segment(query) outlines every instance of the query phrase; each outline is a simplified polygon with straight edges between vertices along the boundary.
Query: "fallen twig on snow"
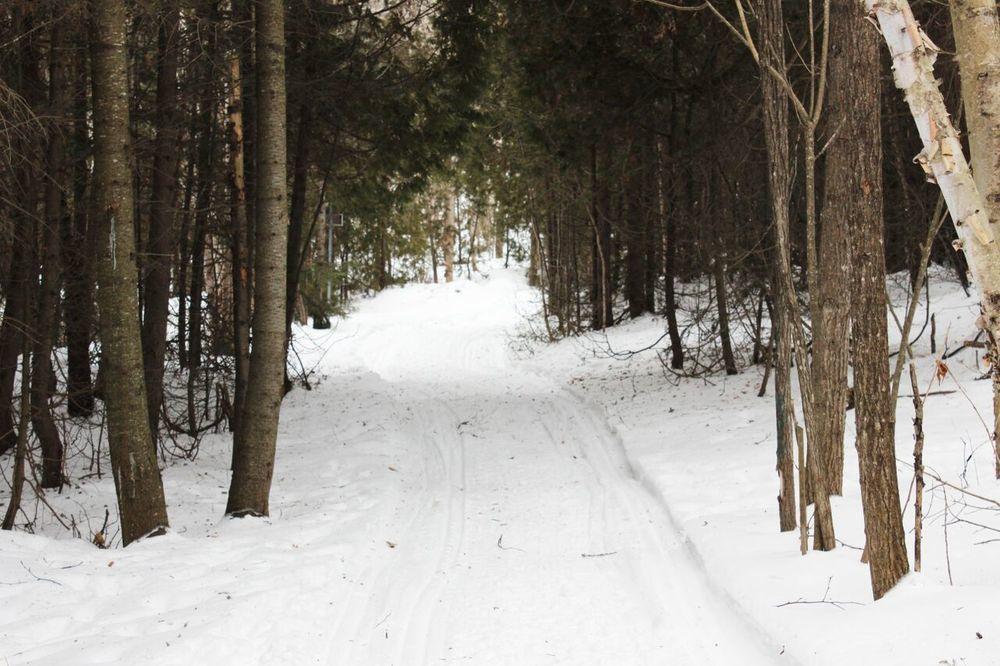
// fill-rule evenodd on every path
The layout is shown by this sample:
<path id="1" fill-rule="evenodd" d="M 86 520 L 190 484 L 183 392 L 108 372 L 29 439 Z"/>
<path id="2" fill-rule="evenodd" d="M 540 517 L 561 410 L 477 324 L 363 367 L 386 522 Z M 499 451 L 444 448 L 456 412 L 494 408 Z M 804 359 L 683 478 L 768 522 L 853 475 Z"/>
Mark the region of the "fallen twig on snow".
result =
<path id="1" fill-rule="evenodd" d="M 842 610 L 844 605 L 864 605 L 863 603 L 854 601 L 841 601 L 828 599 L 831 583 L 832 585 L 832 575 L 828 580 L 826 589 L 822 599 L 818 600 L 808 600 L 800 599 L 793 601 L 784 602 L 775 606 L 777 608 L 793 605 L 804 605 L 827 604 L 832 605 Z"/>

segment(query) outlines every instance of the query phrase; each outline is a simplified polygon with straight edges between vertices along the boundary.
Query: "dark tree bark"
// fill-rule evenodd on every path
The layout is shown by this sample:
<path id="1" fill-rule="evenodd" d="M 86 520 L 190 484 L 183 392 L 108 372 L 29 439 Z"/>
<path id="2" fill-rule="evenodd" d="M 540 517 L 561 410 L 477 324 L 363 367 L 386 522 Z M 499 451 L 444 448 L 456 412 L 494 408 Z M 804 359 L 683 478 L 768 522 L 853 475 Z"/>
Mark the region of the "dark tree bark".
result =
<path id="1" fill-rule="evenodd" d="M 629 148 L 629 173 L 624 176 L 627 202 L 625 226 L 626 259 L 625 288 L 629 317 L 634 318 L 641 316 L 646 310 L 645 278 L 646 266 L 646 242 L 647 224 L 645 207 L 643 203 L 642 191 L 641 160 L 635 145 Z"/>
<path id="2" fill-rule="evenodd" d="M 94 326 L 94 285 L 96 280 L 93 257 L 96 249 L 96 224 L 88 224 L 94 193 L 89 184 L 90 176 L 87 160 L 90 150 L 87 95 L 88 83 L 86 58 L 82 53 L 76 64 L 73 145 L 73 211 L 71 216 L 64 217 L 63 257 L 65 290 L 63 306 L 67 352 L 67 373 L 68 413 L 72 416 L 89 417 L 93 411 L 94 401 L 90 351 Z"/>
<path id="3" fill-rule="evenodd" d="M 728 308 L 728 298 L 726 282 L 725 254 L 720 250 L 713 260 L 714 279 L 719 319 L 719 328 L 724 368 L 727 375 L 738 375 L 738 369 L 736 363 L 731 341 L 730 326 Z"/>
<path id="4" fill-rule="evenodd" d="M 240 445 L 234 455 L 234 466 L 226 512 L 231 516 L 268 515 L 268 501 L 273 472 L 279 412 L 283 394 L 284 361 L 287 235 L 288 218 L 286 172 L 286 112 L 284 46 L 284 10 L 282 0 L 260 0 L 255 6 L 257 73 L 257 147 L 255 293 L 252 334 L 253 338 L 245 412 L 240 435 L 233 443 Z"/>
<path id="5" fill-rule="evenodd" d="M 177 0 L 167 0 L 163 3 L 159 33 L 155 122 L 156 130 L 154 148 L 149 229 L 143 299 L 144 313 L 142 334 L 148 417 L 151 432 L 155 441 L 159 426 L 159 417 L 163 394 L 164 367 L 169 306 L 171 270 L 176 233 L 174 226 L 176 207 L 176 175 L 179 158 L 179 134 L 177 104 L 177 84 L 179 25 L 179 4 Z"/>
<path id="6" fill-rule="evenodd" d="M 850 113 L 845 114 L 838 139 L 851 149 L 850 159 L 854 168 L 846 172 L 847 188 L 853 195 L 844 211 L 850 235 L 853 274 L 851 282 L 855 418 L 868 558 L 874 597 L 879 600 L 910 570 L 902 521 L 894 445 L 895 406 L 890 401 L 883 228 L 880 108 L 881 67 L 878 32 L 864 29 L 865 13 L 862 4 L 849 0 L 833 0 L 830 71 L 831 99 L 851 99 Z"/>
<path id="7" fill-rule="evenodd" d="M 304 245 L 305 220 L 306 206 L 306 189 L 308 181 L 313 136 L 312 125 L 312 111 L 308 103 L 302 102 L 299 108 L 296 152 L 293 169 L 290 216 L 286 265 L 286 335 L 289 345 L 291 340 L 291 327 L 294 317 Z M 384 256 L 379 263 L 380 287 L 386 287 Z M 384 249 L 380 242 L 378 250 L 381 258 Z"/>
<path id="8" fill-rule="evenodd" d="M 2 521 L 0 529 L 9 531 L 13 529 L 20 506 L 25 478 L 25 464 L 27 456 L 28 440 L 28 418 L 24 417 L 30 411 L 30 391 L 24 378 L 31 377 L 29 346 L 26 336 L 22 341 L 23 346 L 21 372 L 22 379 L 20 401 L 20 417 L 17 429 L 13 469 L 12 473 L 9 502 Z"/>
<path id="9" fill-rule="evenodd" d="M 591 149 L 591 199 L 590 212 L 592 232 L 591 271 L 591 327 L 598 330 L 613 325 L 613 296 L 610 265 L 611 239 L 611 227 L 608 215 L 608 202 L 606 180 L 607 176 L 599 171 L 598 149 L 595 144 Z"/>
<path id="10" fill-rule="evenodd" d="M 228 132 L 230 163 L 230 192 L 231 212 L 234 349 L 235 365 L 233 414 L 230 426 L 235 438 L 240 431 L 240 425 L 244 411 L 249 359 L 250 296 L 248 242 L 248 225 L 244 163 L 243 110 L 240 59 L 235 55 L 230 58 L 230 94 L 228 114 L 229 120 Z"/>
<path id="11" fill-rule="evenodd" d="M 64 123 L 69 111 L 69 91 L 66 74 L 67 56 L 62 21 L 55 17 L 52 23 L 49 65 L 50 107 L 54 124 L 50 127 L 44 200 L 45 215 L 40 222 L 42 229 L 39 235 L 41 246 L 41 277 L 36 306 L 31 383 L 31 422 L 41 447 L 42 459 L 41 486 L 47 488 L 61 487 L 63 481 L 63 443 L 53 417 L 50 401 L 55 380 L 52 366 L 51 355 L 56 336 L 60 293 L 60 232 L 63 220 L 64 194 L 67 184 L 66 163 L 66 130 Z"/>
<path id="12" fill-rule="evenodd" d="M 843 84 L 843 72 L 838 72 L 836 81 L 831 67 L 826 122 L 831 139 L 826 151 L 825 185 L 820 219 L 818 281 L 815 303 L 811 305 L 813 332 L 813 360 L 811 368 L 814 397 L 814 431 L 808 455 L 819 455 L 818 462 L 824 472 L 828 493 L 836 495 L 842 494 L 847 393 L 850 292 L 843 287 L 850 281 L 850 251 L 846 220 L 851 216 L 856 198 L 852 173 L 855 168 L 858 146 L 852 143 L 842 129 L 847 121 L 846 116 L 854 114 L 853 96 L 856 91 Z M 847 45 L 836 39 L 838 32 L 857 29 L 847 17 L 840 16 L 841 22 L 831 26 L 831 49 L 833 56 L 838 56 Z M 836 61 L 837 66 L 843 66 L 843 59 Z"/>
<path id="13" fill-rule="evenodd" d="M 768 153 L 768 179 L 775 247 L 771 254 L 773 263 L 773 286 L 775 318 L 772 331 L 774 342 L 775 403 L 777 438 L 777 470 L 779 481 L 778 507 L 780 530 L 793 531 L 797 526 L 793 452 L 795 441 L 794 405 L 791 384 L 792 351 L 791 318 L 793 314 L 782 294 L 784 290 L 780 256 L 782 236 L 787 237 L 789 226 L 789 202 L 791 189 L 788 102 L 779 82 L 767 73 L 762 72 L 762 83 L 765 139 Z M 783 24 L 781 0 L 765 0 L 760 4 L 761 58 L 763 63 L 783 72 L 785 67 Z"/>
<path id="14" fill-rule="evenodd" d="M 13 255 L 5 287 L 7 298 L 4 306 L 3 321 L 0 325 L 0 455 L 14 448 L 17 438 L 13 409 L 14 387 L 16 377 L 18 357 L 21 351 L 24 326 L 27 314 L 28 275 L 31 261 L 29 247 L 31 240 L 27 231 L 33 228 L 32 220 L 25 220 L 23 215 L 18 214 L 12 235 Z"/>
<path id="15" fill-rule="evenodd" d="M 98 191 L 94 222 L 100 225 L 99 266 L 99 299 L 104 391 L 106 398 L 108 439 L 118 501 L 122 540 L 125 545 L 145 536 L 161 532 L 169 526 L 162 484 L 151 439 L 146 402 L 138 310 L 134 209 L 128 148 L 130 141 L 126 49 L 126 14 L 123 0 L 91 0 L 94 140 L 94 179 Z"/>
<path id="16" fill-rule="evenodd" d="M 13 396 L 18 357 L 31 327 L 32 311 L 29 298 L 35 289 L 37 275 L 34 252 L 41 178 L 36 165 L 41 158 L 34 143 L 37 138 L 35 132 L 27 129 L 14 137 L 11 153 L 13 160 L 13 172 L 8 182 L 15 190 L 7 196 L 15 201 L 9 208 L 10 221 L 11 261 L 3 292 L 6 297 L 0 329 L 0 454 L 15 448 L 18 436 L 15 427 Z M 16 82 L 26 104 L 33 110 L 39 110 L 45 103 L 44 89 L 38 69 L 39 59 L 34 34 L 42 22 L 34 15 L 35 7 L 25 6 L 12 13 L 13 22 L 25 36 L 11 52 Z"/>
<path id="17" fill-rule="evenodd" d="M 675 168 L 670 169 L 669 181 L 666 173 L 665 158 L 661 149 L 659 157 L 660 163 L 660 180 L 659 184 L 663 222 L 663 264 L 664 286 L 664 312 L 667 322 L 667 330 L 670 341 L 671 353 L 670 366 L 677 371 L 684 368 L 684 351 L 678 323 L 675 282 L 677 270 L 677 223 L 680 217 L 676 200 L 671 194 L 675 191 L 676 181 Z M 678 117 L 677 104 L 674 104 L 671 113 L 671 141 L 678 130 Z M 664 142 L 668 148 L 671 144 Z M 676 58 L 676 47 L 674 57 Z"/>

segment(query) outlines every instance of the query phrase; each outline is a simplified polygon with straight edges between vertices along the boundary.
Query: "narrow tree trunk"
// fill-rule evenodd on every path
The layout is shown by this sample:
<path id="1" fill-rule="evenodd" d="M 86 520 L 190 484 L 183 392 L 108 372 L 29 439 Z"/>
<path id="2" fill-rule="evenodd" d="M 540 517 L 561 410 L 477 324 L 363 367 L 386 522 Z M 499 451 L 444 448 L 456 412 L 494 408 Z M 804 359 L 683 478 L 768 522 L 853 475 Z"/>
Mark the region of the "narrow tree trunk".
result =
<path id="1" fill-rule="evenodd" d="M 291 342 L 291 328 L 294 317 L 296 300 L 298 295 L 299 273 L 302 264 L 301 257 L 304 247 L 306 196 L 312 140 L 312 116 L 311 109 L 307 103 L 301 103 L 299 110 L 299 115 L 291 197 L 291 203 L 286 266 L 286 346 Z"/>
<path id="2" fill-rule="evenodd" d="M 454 278 L 454 251 L 457 229 L 455 211 L 455 199 L 450 193 L 446 198 L 445 222 L 441 240 L 441 248 L 444 260 L 444 276 L 446 282 L 452 282 Z"/>
<path id="3" fill-rule="evenodd" d="M 598 150 L 595 144 L 591 149 L 591 198 L 590 213 L 593 238 L 591 254 L 591 326 L 597 331 L 613 324 L 610 259 L 611 241 L 611 231 L 607 213 L 607 204 L 605 174 L 599 172 Z"/>
<path id="4" fill-rule="evenodd" d="M 788 101 L 780 84 L 774 77 L 764 73 L 762 79 L 765 138 L 768 155 L 768 178 L 775 248 L 771 253 L 773 264 L 774 319 L 771 332 L 774 339 L 775 399 L 777 441 L 777 470 L 779 481 L 778 507 L 780 531 L 790 531 L 796 528 L 796 502 L 793 454 L 795 443 L 795 421 L 791 383 L 792 344 L 790 308 L 784 294 L 784 278 L 782 268 L 782 245 L 789 234 L 789 202 L 791 186 L 790 170 Z M 783 24 L 781 0 L 765 0 L 760 4 L 761 56 L 764 63 L 783 72 L 785 67 Z"/>
<path id="5" fill-rule="evenodd" d="M 202 143 L 190 141 L 185 172 L 183 199 L 179 234 L 177 272 L 175 280 L 175 293 L 178 300 L 177 351 L 180 367 L 188 368 L 188 317 L 189 307 L 187 291 L 191 248 L 190 241 L 191 221 L 193 214 L 195 183 L 195 165 L 198 160 L 194 153 Z M 195 134 L 198 126 L 196 109 L 192 109 L 191 134 Z"/>
<path id="6" fill-rule="evenodd" d="M 641 154 L 642 217 L 644 221 L 643 229 L 644 255 L 644 312 L 656 313 L 656 284 L 661 271 L 661 255 L 660 250 L 662 235 L 662 217 L 660 213 L 658 187 L 658 154 L 655 135 L 650 132 L 643 134 L 643 146 Z"/>
<path id="7" fill-rule="evenodd" d="M 847 62 L 842 53 L 845 33 L 858 30 L 848 17 L 840 13 L 845 5 L 835 2 L 830 8 L 839 12 L 828 28 L 833 51 L 829 66 L 827 127 L 832 138 L 826 148 L 825 182 L 820 222 L 818 277 L 815 295 L 815 303 L 811 304 L 813 332 L 813 358 L 811 371 L 815 401 L 815 436 L 810 442 L 809 455 L 818 455 L 829 493 L 839 495 L 843 492 L 844 438 L 846 417 L 849 338 L 850 295 L 846 287 L 850 278 L 850 248 L 846 222 L 855 212 L 854 205 L 858 197 L 854 174 L 859 147 L 845 130 L 854 115 L 853 96 L 856 92 L 848 83 L 842 70 Z"/>
<path id="8" fill-rule="evenodd" d="M 493 235 L 494 249 L 494 259 L 502 259 L 504 255 L 504 233 L 503 226 L 497 218 L 495 203 L 491 195 L 488 205 L 489 205 L 488 212 L 491 230 Z"/>
<path id="9" fill-rule="evenodd" d="M 143 299 L 144 314 L 142 334 L 148 418 L 154 446 L 159 426 L 159 417 L 163 394 L 163 384 L 170 291 L 171 270 L 176 233 L 174 227 L 176 191 L 176 175 L 179 158 L 179 130 L 177 122 L 177 81 L 179 26 L 179 0 L 167 0 L 163 3 L 159 32 L 154 151 L 149 229 Z"/>
<path id="10" fill-rule="evenodd" d="M 661 150 L 659 183 L 661 207 L 661 214 L 663 221 L 663 245 L 664 309 L 671 349 L 671 368 L 679 370 L 684 368 L 684 351 L 678 323 L 675 282 L 677 269 L 677 223 L 680 217 L 678 213 L 676 203 L 667 195 L 674 190 L 667 183 Z M 672 126 L 672 137 L 678 126 L 676 119 L 676 109 L 671 113 L 675 117 Z"/>
<path id="11" fill-rule="evenodd" d="M 120 0 L 92 0 L 93 56 L 94 177 L 98 192 L 95 222 L 101 225 L 99 256 L 99 297 L 102 358 L 109 444 L 118 500 L 122 539 L 125 545 L 145 536 L 160 532 L 168 526 L 163 490 L 148 423 L 138 314 L 136 254 L 130 164 L 128 155 L 129 137 L 128 83 L 125 47 L 126 35 L 124 3 Z"/>
<path id="12" fill-rule="evenodd" d="M 813 455 L 816 439 L 816 401 L 800 322 L 796 321 L 793 326 L 797 325 L 797 338 L 795 346 L 800 391 L 809 453 L 805 462 L 809 481 L 808 490 L 812 495 L 815 508 L 815 520 L 813 548 L 817 550 L 833 550 L 836 546 L 836 542 L 828 489 L 821 455 Z M 807 236 L 812 235 L 812 240 L 807 242 L 807 251 L 809 256 L 808 275 L 808 291 L 811 297 L 818 293 L 818 264 L 814 245 L 815 229 L 817 221 L 816 206 L 816 183 L 815 125 L 810 121 L 802 126 L 803 137 L 807 225 Z M 790 238 L 780 244 L 786 253 L 782 262 L 785 299 L 791 311 L 795 301 L 795 293 L 791 277 Z"/>
<path id="13" fill-rule="evenodd" d="M 914 408 L 914 447 L 913 451 L 914 467 L 914 528 L 913 532 L 914 554 L 914 571 L 920 572 L 922 561 L 923 498 L 925 484 L 923 458 L 924 439 L 923 426 L 923 399 L 918 383 L 914 364 L 910 362 L 909 367 L 909 373 L 911 382 L 912 400 Z"/>
<path id="14" fill-rule="evenodd" d="M 29 345 L 26 337 L 23 341 L 21 375 L 20 416 L 17 430 L 14 459 L 14 465 L 12 473 L 9 502 L 2 521 L 0 529 L 9 531 L 13 529 L 20 506 L 25 478 L 25 467 L 28 445 L 28 419 L 27 415 L 30 409 L 28 379 L 31 375 L 29 358 Z"/>
<path id="15" fill-rule="evenodd" d="M 12 235 L 12 259 L 4 291 L 7 297 L 4 304 L 3 321 L 0 325 L 0 455 L 16 447 L 17 435 L 13 411 L 13 401 L 18 357 L 22 348 L 23 326 L 27 312 L 28 275 L 30 267 L 29 246 L 31 239 L 27 231 L 33 228 L 31 221 L 18 214 Z"/>
<path id="16" fill-rule="evenodd" d="M 226 512 L 231 516 L 267 515 L 269 511 L 268 499 L 273 473 L 279 413 L 283 394 L 284 362 L 287 232 L 288 218 L 286 172 L 286 112 L 284 46 L 284 9 L 282 0 L 260 0 L 255 6 L 258 101 L 257 128 L 256 238 L 253 337 L 245 412 L 240 435 L 235 440 L 234 466 Z"/>
<path id="17" fill-rule="evenodd" d="M 87 159 L 90 149 L 87 95 L 88 88 L 86 58 L 80 53 L 76 75 L 74 116 L 73 175 L 73 214 L 65 217 L 63 254 L 65 293 L 63 308 L 67 354 L 67 375 L 68 413 L 72 416 L 90 417 L 94 406 L 90 351 L 94 321 L 94 285 L 95 281 L 93 256 L 96 250 L 96 224 L 87 224 L 94 195 L 93 189 L 87 185 L 90 177 Z"/>
<path id="18" fill-rule="evenodd" d="M 645 240 L 646 230 L 645 212 L 642 200 L 641 177 L 641 163 L 634 144 L 630 150 L 629 164 L 631 172 L 624 177 L 625 185 L 627 213 L 625 229 L 626 255 L 625 293 L 628 304 L 628 311 L 631 318 L 640 317 L 645 311 L 646 300 L 645 296 L 646 244 Z"/>
<path id="19" fill-rule="evenodd" d="M 845 30 L 835 29 L 832 36 L 837 42 L 832 52 L 830 75 L 831 90 L 842 89 L 844 100 L 851 100 L 851 113 L 844 115 L 841 138 L 852 150 L 850 158 L 853 168 L 847 177 L 846 189 L 853 194 L 850 209 L 845 210 L 851 241 L 853 273 L 851 284 L 855 416 L 866 543 L 874 598 L 878 599 L 888 592 L 909 569 L 897 479 L 894 436 L 895 408 L 890 399 L 883 230 L 879 52 L 876 33 L 856 28 L 862 25 L 863 10 L 854 0 L 834 0 L 835 18 L 849 27 Z"/>
<path id="20" fill-rule="evenodd" d="M 233 311 L 235 372 L 234 406 L 230 426 L 235 438 L 241 431 L 240 426 L 244 412 L 250 351 L 249 340 L 250 312 L 248 238 L 248 224 L 244 167 L 241 70 L 239 57 L 233 55 L 230 60 L 229 139 L 231 170 L 231 208 Z M 240 447 L 234 445 L 234 452 Z"/>
<path id="21" fill-rule="evenodd" d="M 60 292 L 60 233 L 63 215 L 63 194 L 67 184 L 65 159 L 66 155 L 64 120 L 69 111 L 69 89 L 67 84 L 66 67 L 67 62 L 63 28 L 59 19 L 52 22 L 50 60 L 50 103 L 52 116 L 56 124 L 50 130 L 47 163 L 48 178 L 45 185 L 43 226 L 41 235 L 41 282 L 39 286 L 35 320 L 31 383 L 31 421 L 41 447 L 42 457 L 41 486 L 47 488 L 57 488 L 63 484 L 63 446 L 60 434 L 53 417 L 50 401 L 54 378 L 51 357 L 57 331 L 57 321 Z"/>
<path id="22" fill-rule="evenodd" d="M 727 375 L 736 375 L 738 372 L 731 342 L 726 281 L 726 273 L 724 253 L 719 251 L 713 261 L 714 278 L 719 320 L 719 328 L 724 368 Z"/>

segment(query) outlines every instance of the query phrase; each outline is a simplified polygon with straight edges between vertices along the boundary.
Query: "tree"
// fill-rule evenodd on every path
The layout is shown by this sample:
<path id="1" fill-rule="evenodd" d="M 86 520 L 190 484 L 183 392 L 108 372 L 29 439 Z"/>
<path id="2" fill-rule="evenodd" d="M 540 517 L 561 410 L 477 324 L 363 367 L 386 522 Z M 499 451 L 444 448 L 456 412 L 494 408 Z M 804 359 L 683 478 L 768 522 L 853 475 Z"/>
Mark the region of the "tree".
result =
<path id="1" fill-rule="evenodd" d="M 148 418 L 154 441 L 157 433 L 162 400 L 172 261 L 176 233 L 174 227 L 176 191 L 176 175 L 179 159 L 179 129 L 177 119 L 178 95 L 177 88 L 178 46 L 180 27 L 180 14 L 178 0 L 167 0 L 163 5 L 158 37 L 158 50 L 154 155 L 152 169 L 151 206 L 143 303 L 144 309 L 142 334 Z"/>
<path id="2" fill-rule="evenodd" d="M 129 95 L 126 53 L 126 14 L 123 0 L 91 0 L 94 140 L 94 179 L 97 192 L 94 221 L 100 226 L 98 253 L 98 299 L 104 391 L 107 408 L 107 428 L 120 517 L 122 538 L 125 545 L 143 537 L 159 533 L 169 527 L 162 483 L 151 438 L 146 401 L 138 312 L 134 209 L 129 154 Z"/>
<path id="3" fill-rule="evenodd" d="M 831 20 L 830 107 L 851 108 L 837 122 L 838 132 L 830 146 L 827 188 L 838 203 L 830 222 L 846 223 L 850 235 L 852 272 L 851 301 L 856 438 L 868 558 L 874 597 L 879 600 L 909 569 L 897 481 L 894 432 L 895 406 L 890 399 L 885 278 L 880 111 L 881 70 L 877 37 L 872 31 L 857 29 L 864 17 L 861 5 L 853 0 L 834 0 Z"/>
<path id="4" fill-rule="evenodd" d="M 262 0 L 256 4 L 255 29 L 257 80 L 257 128 L 256 211 L 254 289 L 255 304 L 252 319 L 252 345 L 245 408 L 241 421 L 241 431 L 234 441 L 233 473 L 226 513 L 233 516 L 266 516 L 275 456 L 278 421 L 283 392 L 285 348 L 285 315 L 288 208 L 286 174 L 286 113 L 284 47 L 284 9 L 282 0 Z"/>
<path id="5" fill-rule="evenodd" d="M 774 267 L 772 274 L 773 313 L 772 320 L 772 358 L 768 361 L 774 364 L 777 458 L 779 523 L 781 531 L 790 531 L 797 527 L 793 455 L 795 418 L 791 384 L 792 343 L 791 334 L 791 315 L 786 299 L 779 297 L 784 288 L 780 266 L 780 258 L 776 256 L 771 260 Z M 791 181 L 788 138 L 789 134 L 788 101 L 779 81 L 765 73 L 761 77 L 765 138 L 768 155 L 768 182 L 772 215 L 774 254 L 780 252 L 780 245 L 789 235 L 789 205 Z M 783 71 L 785 62 L 782 9 L 780 0 L 764 0 L 761 6 L 760 24 L 761 58 L 765 66 Z"/>
<path id="6" fill-rule="evenodd" d="M 1000 22 L 996 0 L 950 0 L 950 7 L 958 61 L 960 66 L 966 124 L 968 128 L 972 170 L 975 183 L 984 199 L 987 214 L 995 236 L 1000 239 L 1000 115 Z M 995 475 L 1000 479 L 1000 373 L 997 369 L 998 354 L 997 345 L 1000 341 L 991 335 L 991 355 L 993 359 L 994 429 Z"/>
<path id="7" fill-rule="evenodd" d="M 43 229 L 39 235 L 42 244 L 41 259 L 41 281 L 39 285 L 35 317 L 31 386 L 31 411 L 32 425 L 42 447 L 42 471 L 41 486 L 48 488 L 61 487 L 63 482 L 63 443 L 52 413 L 50 402 L 55 379 L 52 366 L 51 355 L 57 331 L 61 276 L 60 253 L 61 230 L 63 218 L 63 193 L 68 183 L 66 163 L 66 131 L 64 120 L 69 110 L 69 91 L 66 74 L 68 61 L 64 21 L 53 16 L 49 62 L 49 102 L 54 123 L 49 132 L 46 166 L 48 174 L 44 195 L 44 216 L 39 222 Z"/>
<path id="8" fill-rule="evenodd" d="M 929 179 L 939 184 L 958 237 L 958 245 L 962 248 L 979 289 L 983 312 L 982 325 L 992 341 L 1000 340 L 1000 243 L 995 232 L 989 225 L 989 207 L 973 176 L 963 150 L 957 129 L 953 125 L 937 81 L 934 76 L 934 66 L 938 50 L 920 28 L 907 0 L 866 0 L 866 7 L 878 22 L 892 58 L 896 87 L 903 91 L 924 147 L 916 159 Z M 998 406 L 997 393 L 1000 383 L 994 382 L 994 406 Z M 995 455 L 1000 456 L 1000 447 Z"/>

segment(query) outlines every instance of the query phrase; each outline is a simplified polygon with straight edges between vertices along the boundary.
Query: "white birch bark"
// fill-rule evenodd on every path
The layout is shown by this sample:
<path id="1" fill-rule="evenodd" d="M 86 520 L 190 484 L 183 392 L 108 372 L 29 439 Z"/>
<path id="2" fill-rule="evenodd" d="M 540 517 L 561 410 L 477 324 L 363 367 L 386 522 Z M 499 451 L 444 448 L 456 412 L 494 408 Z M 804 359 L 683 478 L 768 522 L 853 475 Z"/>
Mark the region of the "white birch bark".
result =
<path id="1" fill-rule="evenodd" d="M 1000 234 L 1000 22 L 996 0 L 949 0 L 956 45 L 956 55 L 960 68 L 966 123 L 969 133 L 971 166 L 974 178 L 987 207 L 987 212 L 994 232 Z"/>
<path id="2" fill-rule="evenodd" d="M 892 56 L 895 85 L 904 93 L 924 148 L 915 159 L 924 169 L 928 179 L 938 183 L 957 231 L 961 248 L 965 253 L 980 292 L 984 313 L 984 324 L 996 338 L 1000 340 L 1000 243 L 995 241 L 984 198 L 978 189 L 947 110 L 933 70 L 938 50 L 917 24 L 907 0 L 864 0 L 870 16 L 878 24 Z"/>

